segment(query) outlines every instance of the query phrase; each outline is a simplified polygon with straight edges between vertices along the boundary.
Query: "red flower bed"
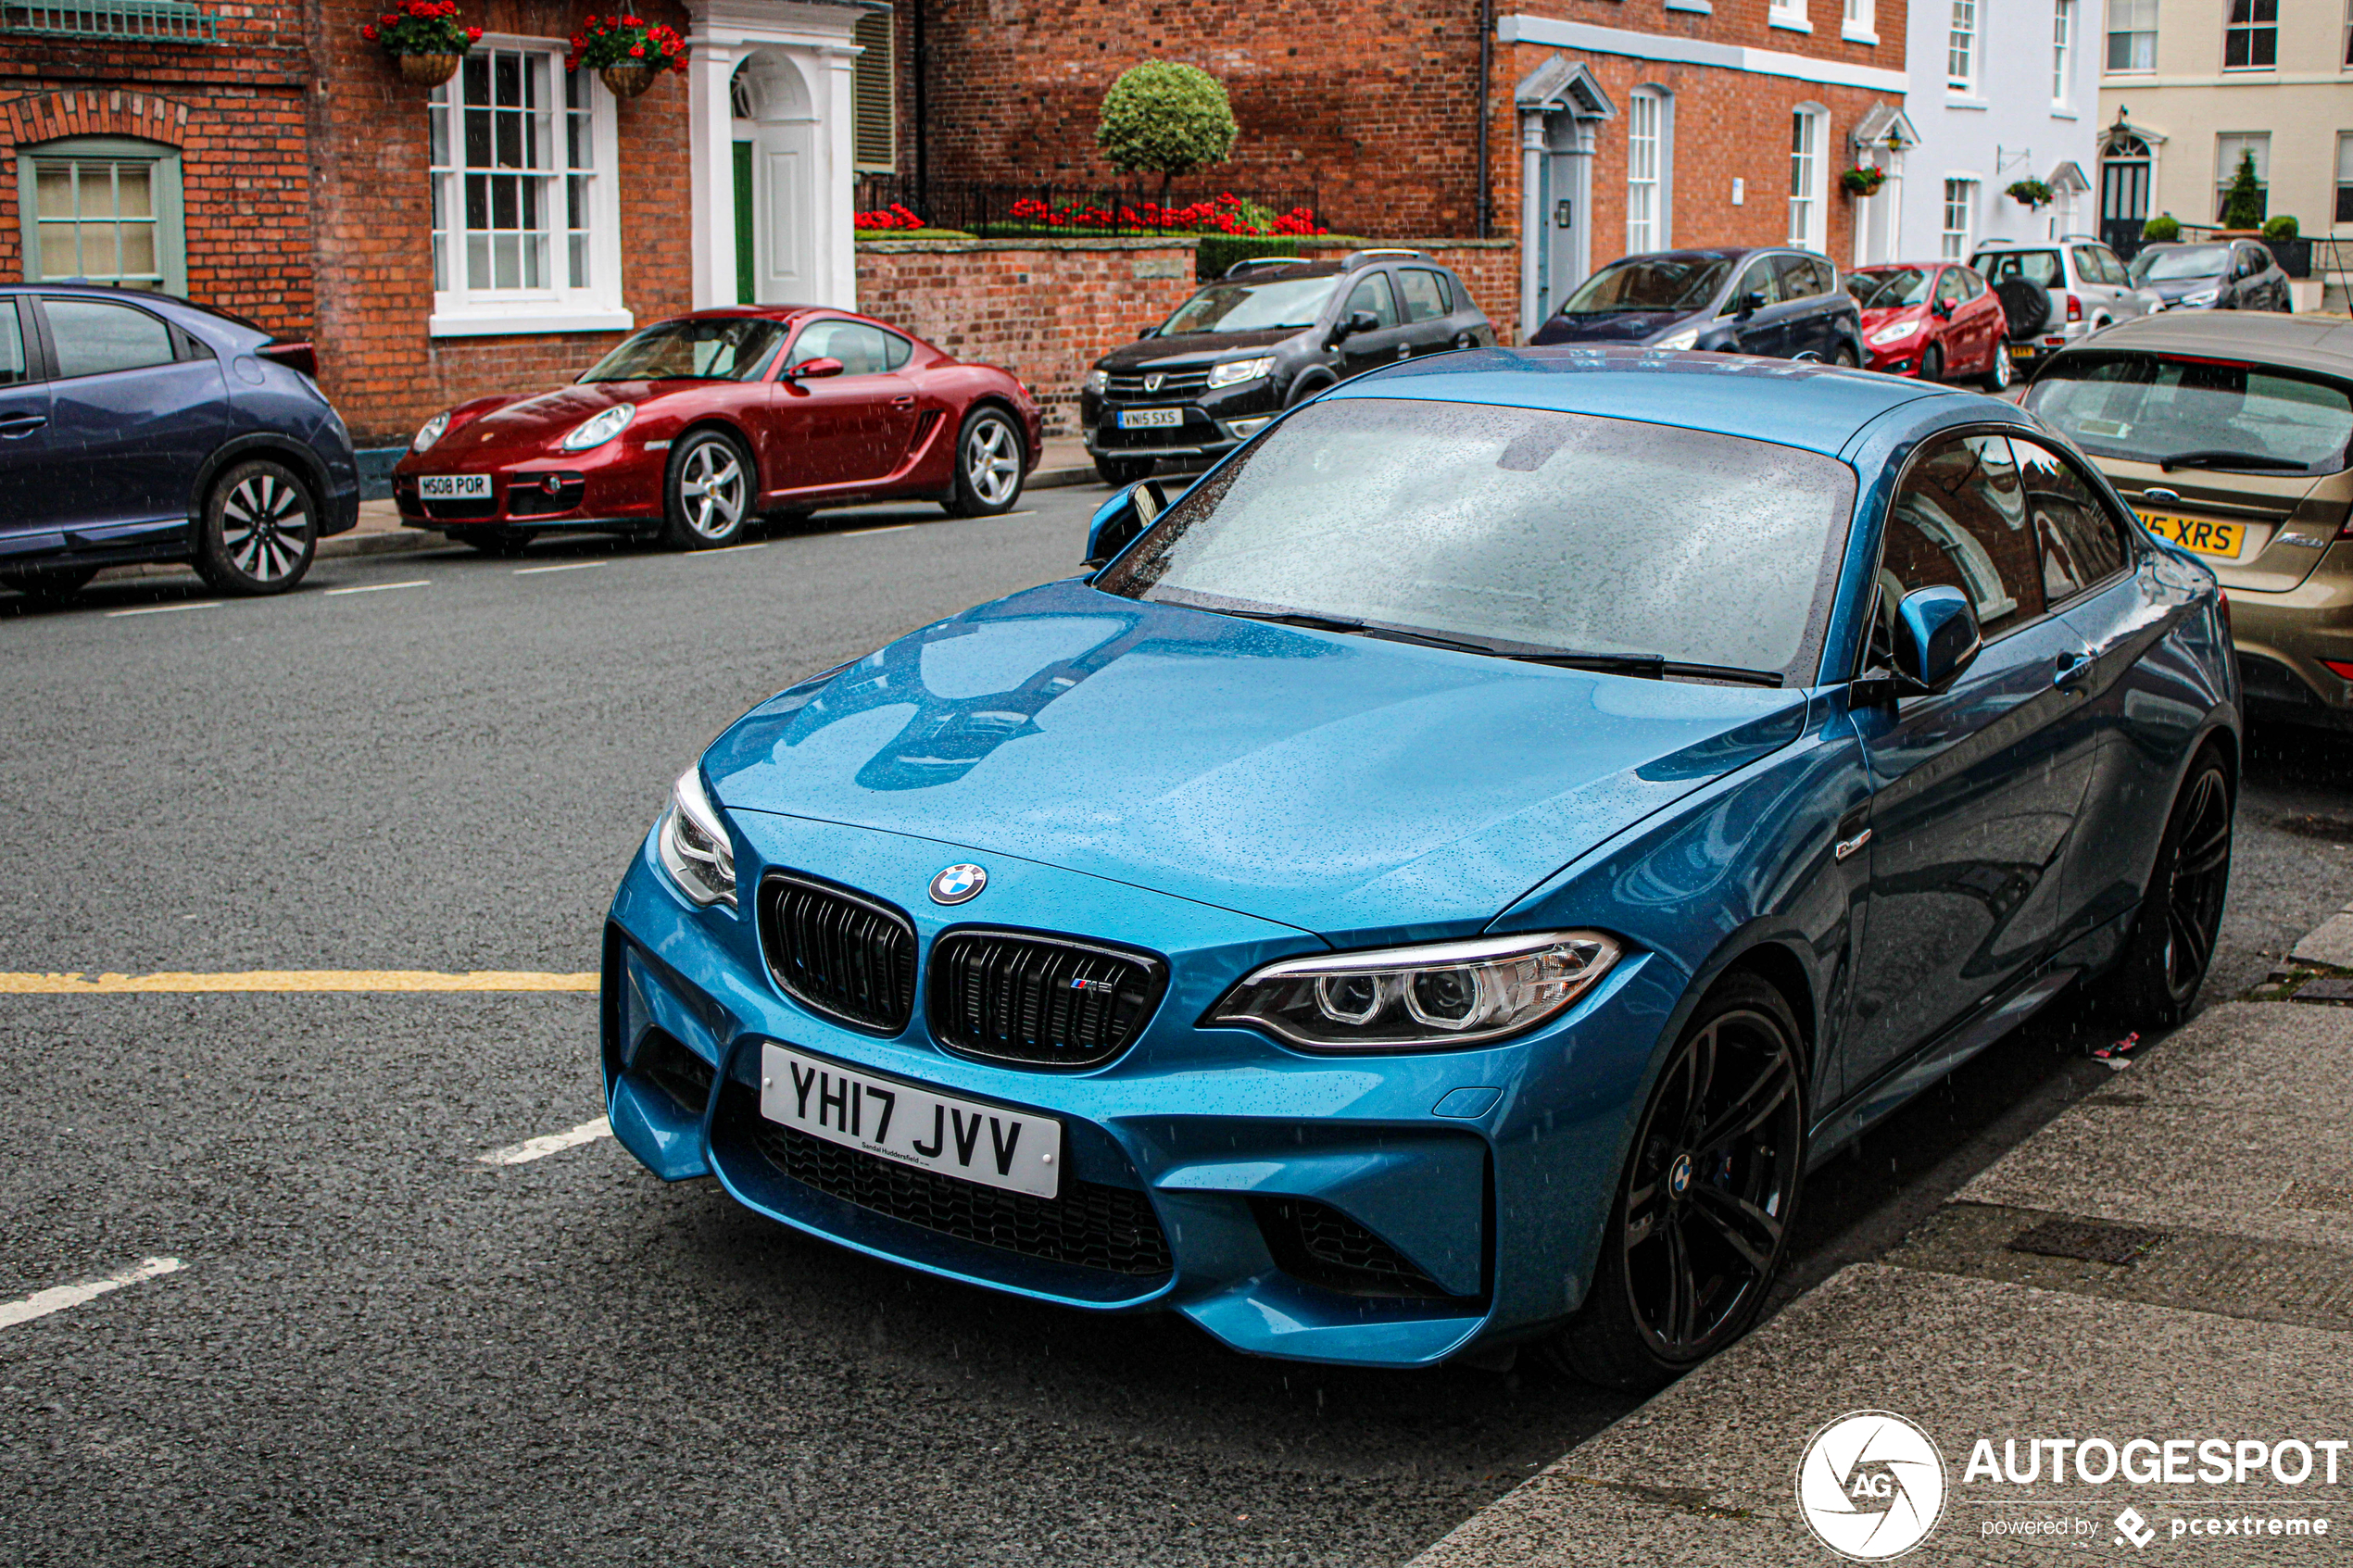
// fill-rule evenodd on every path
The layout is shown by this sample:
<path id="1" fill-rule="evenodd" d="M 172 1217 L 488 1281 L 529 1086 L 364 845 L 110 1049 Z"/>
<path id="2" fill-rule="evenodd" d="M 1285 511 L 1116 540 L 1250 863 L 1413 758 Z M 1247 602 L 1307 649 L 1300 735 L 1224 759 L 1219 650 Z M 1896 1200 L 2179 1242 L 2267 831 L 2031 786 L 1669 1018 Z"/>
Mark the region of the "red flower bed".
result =
<path id="1" fill-rule="evenodd" d="M 1329 232 L 1316 222 L 1313 210 L 1302 206 L 1278 215 L 1227 192 L 1214 199 L 1164 208 L 1151 201 L 1109 208 L 1088 203 L 1069 202 L 1051 206 L 1035 198 L 1017 199 L 1009 210 L 1014 220 L 1050 228 L 1106 229 L 1121 228 L 1181 232 L 1214 232 L 1242 236 L 1315 235 Z"/>
<path id="2" fill-rule="evenodd" d="M 854 213 L 854 228 L 862 231 L 917 230 L 927 227 L 925 220 L 901 204 L 894 203 L 891 207 Z"/>

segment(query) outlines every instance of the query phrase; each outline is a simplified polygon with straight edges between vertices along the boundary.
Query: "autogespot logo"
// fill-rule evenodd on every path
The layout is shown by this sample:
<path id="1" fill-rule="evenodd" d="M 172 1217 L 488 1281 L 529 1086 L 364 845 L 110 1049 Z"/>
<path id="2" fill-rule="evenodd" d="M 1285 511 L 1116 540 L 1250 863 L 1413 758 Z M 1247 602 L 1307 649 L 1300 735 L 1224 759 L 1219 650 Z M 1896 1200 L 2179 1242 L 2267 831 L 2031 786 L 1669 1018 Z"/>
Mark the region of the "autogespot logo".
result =
<path id="1" fill-rule="evenodd" d="M 1854 1561 L 1876 1562 L 1902 1556 L 1921 1543 L 1935 1527 L 1946 1500 L 1946 1474 L 1942 1455 L 1924 1431 L 1905 1417 L 1879 1411 L 1858 1411 L 1839 1417 L 1817 1431 L 1806 1446 L 1797 1473 L 1796 1492 L 1801 1513 L 1818 1538 L 1832 1550 Z"/>

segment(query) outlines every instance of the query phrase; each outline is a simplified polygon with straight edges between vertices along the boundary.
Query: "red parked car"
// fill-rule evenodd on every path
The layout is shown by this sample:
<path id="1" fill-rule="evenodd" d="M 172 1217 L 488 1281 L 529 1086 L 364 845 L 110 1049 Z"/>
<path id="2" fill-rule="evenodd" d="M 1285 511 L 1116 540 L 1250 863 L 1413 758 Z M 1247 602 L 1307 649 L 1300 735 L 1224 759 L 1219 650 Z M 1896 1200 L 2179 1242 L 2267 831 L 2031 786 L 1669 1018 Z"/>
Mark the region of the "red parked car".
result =
<path id="1" fill-rule="evenodd" d="M 428 420 L 394 471 L 395 496 L 404 522 L 496 553 L 511 553 L 541 531 L 573 530 L 656 533 L 673 548 L 700 549 L 730 544 L 761 514 L 806 513 L 820 507 L 900 498 L 934 498 L 960 516 L 989 515 L 1012 508 L 1041 451 L 1041 411 L 1026 388 L 1007 370 L 963 361 L 866 317 L 816 307 L 744 306 L 694 312 L 634 332 L 571 386 L 535 396 L 497 396 L 472 401 Z"/>
<path id="2" fill-rule="evenodd" d="M 1982 275 L 1959 263 L 1925 262 L 1875 266 L 1846 273 L 1845 283 L 1861 309 L 1867 369 L 1931 381 L 1980 377 L 1997 392 L 2009 386 L 2013 367 L 2003 351 L 2007 319 Z"/>

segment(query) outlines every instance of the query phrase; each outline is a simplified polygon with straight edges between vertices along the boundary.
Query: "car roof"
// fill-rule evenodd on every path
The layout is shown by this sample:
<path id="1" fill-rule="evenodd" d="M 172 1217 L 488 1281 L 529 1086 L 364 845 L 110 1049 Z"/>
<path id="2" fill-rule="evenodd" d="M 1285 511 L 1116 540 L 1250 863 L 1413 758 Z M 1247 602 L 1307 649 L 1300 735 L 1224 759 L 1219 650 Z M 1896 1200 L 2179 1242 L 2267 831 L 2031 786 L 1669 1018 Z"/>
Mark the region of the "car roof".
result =
<path id="1" fill-rule="evenodd" d="M 2152 352 L 2224 357 L 2236 361 L 2253 360 L 2353 379 L 2353 318 L 2309 313 L 2293 315 L 2252 311 L 2169 312 L 2120 321 L 2093 339 L 2064 351 L 2068 357 L 2123 348 Z"/>
<path id="2" fill-rule="evenodd" d="M 1837 457 L 1862 428 L 1890 410 L 1924 400 L 1958 399 L 1971 395 L 1907 379 L 1783 360 L 1613 346 L 1558 345 L 1536 348 L 1472 350 L 1403 362 L 1360 376 L 1324 395 L 1329 398 L 1368 397 L 1491 404 L 1589 414 L 1725 433 Z"/>

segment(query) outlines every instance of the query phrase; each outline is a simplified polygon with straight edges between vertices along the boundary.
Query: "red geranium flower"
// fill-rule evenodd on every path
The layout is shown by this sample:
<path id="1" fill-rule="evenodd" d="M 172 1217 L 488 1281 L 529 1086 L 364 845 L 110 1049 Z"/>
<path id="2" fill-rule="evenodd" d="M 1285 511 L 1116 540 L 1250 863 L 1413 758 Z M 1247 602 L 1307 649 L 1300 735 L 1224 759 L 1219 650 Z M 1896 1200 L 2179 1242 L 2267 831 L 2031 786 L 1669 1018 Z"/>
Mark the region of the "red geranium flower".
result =
<path id="1" fill-rule="evenodd" d="M 363 38 L 369 41 L 374 41 L 378 35 L 377 28 L 372 24 L 363 24 L 361 31 Z"/>
<path id="2" fill-rule="evenodd" d="M 469 43 L 480 41 L 482 35 L 482 29 L 474 26 L 470 26 L 465 30 Z"/>

